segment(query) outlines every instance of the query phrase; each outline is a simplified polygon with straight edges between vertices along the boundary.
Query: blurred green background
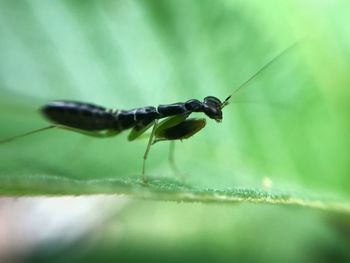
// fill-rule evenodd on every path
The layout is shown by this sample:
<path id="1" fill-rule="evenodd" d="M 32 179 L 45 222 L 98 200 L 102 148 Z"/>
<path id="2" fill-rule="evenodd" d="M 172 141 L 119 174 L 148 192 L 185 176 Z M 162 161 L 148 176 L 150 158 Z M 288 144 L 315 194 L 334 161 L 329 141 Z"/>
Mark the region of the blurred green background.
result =
<path id="1" fill-rule="evenodd" d="M 349 1 L 310 0 L 264 1 L 209 0 L 69 1 L 4 1 L 0 1 L 0 137 L 4 138 L 47 125 L 36 109 L 50 100 L 66 99 L 90 102 L 113 108 L 125 109 L 176 102 L 213 95 L 223 99 L 279 52 L 296 41 L 300 41 L 297 47 L 277 61 L 267 70 L 233 97 L 235 102 L 224 108 L 224 123 L 218 124 L 209 120 L 205 129 L 192 138 L 176 145 L 176 158 L 179 166 L 187 175 L 187 184 L 203 189 L 243 188 L 263 190 L 267 181 L 270 190 L 285 193 L 293 192 L 299 197 L 315 194 L 349 200 L 350 140 L 349 78 L 348 73 L 350 57 Z M 74 260 L 97 259 L 159 261 L 174 260 L 260 261 L 319 262 L 333 260 L 345 261 L 350 259 L 347 249 L 350 245 L 348 217 L 299 208 L 259 205 L 223 206 L 135 201 L 109 220 L 125 235 L 117 235 L 104 225 L 97 242 Z M 45 179 L 107 180 L 119 177 L 138 178 L 147 141 L 127 142 L 125 133 L 112 139 L 98 140 L 59 130 L 53 130 L 0 146 L 0 182 L 12 180 L 12 187 L 39 178 L 48 190 L 52 187 Z M 174 178 L 167 162 L 168 143 L 160 143 L 152 147 L 146 173 L 151 178 Z M 39 246 L 35 256 L 45 254 L 50 262 L 60 251 L 64 262 L 79 246 L 62 249 L 53 241 L 48 248 Z"/>

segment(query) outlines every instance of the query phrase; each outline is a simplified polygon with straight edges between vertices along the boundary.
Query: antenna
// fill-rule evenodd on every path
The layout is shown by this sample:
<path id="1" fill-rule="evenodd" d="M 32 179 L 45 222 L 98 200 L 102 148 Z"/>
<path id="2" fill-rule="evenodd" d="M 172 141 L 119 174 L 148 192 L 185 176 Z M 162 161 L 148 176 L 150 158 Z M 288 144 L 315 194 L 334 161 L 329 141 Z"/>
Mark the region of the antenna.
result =
<path id="1" fill-rule="evenodd" d="M 278 59 L 294 48 L 300 43 L 300 40 L 298 40 L 283 50 L 275 56 L 269 61 L 265 64 L 254 74 L 239 86 L 232 92 L 232 94 L 227 97 L 223 102 L 221 108 L 223 108 L 227 105 L 228 105 L 232 96 L 248 84 L 254 79 L 261 73 L 267 69 L 272 64 Z"/>

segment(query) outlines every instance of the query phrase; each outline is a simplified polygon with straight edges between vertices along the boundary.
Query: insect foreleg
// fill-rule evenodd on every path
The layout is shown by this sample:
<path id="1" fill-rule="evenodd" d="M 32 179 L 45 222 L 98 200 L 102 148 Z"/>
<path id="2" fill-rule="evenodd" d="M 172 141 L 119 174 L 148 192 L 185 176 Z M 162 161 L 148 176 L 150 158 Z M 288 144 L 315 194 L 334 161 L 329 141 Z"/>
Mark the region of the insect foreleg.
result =
<path id="1" fill-rule="evenodd" d="M 168 140 L 179 140 L 186 139 L 192 136 L 198 132 L 205 127 L 206 123 L 206 119 L 200 119 L 190 118 L 192 119 L 187 119 L 177 124 L 177 125 L 166 128 L 162 127 L 161 126 L 157 127 L 156 132 L 155 131 L 156 138 L 155 142 L 159 141 Z"/>
<path id="2" fill-rule="evenodd" d="M 157 137 L 161 137 L 160 134 L 163 131 L 167 129 L 175 126 L 184 121 L 188 118 L 189 114 L 180 114 L 170 117 L 166 118 L 166 119 L 161 121 L 157 126 L 157 130 L 155 132 L 155 136 Z"/>

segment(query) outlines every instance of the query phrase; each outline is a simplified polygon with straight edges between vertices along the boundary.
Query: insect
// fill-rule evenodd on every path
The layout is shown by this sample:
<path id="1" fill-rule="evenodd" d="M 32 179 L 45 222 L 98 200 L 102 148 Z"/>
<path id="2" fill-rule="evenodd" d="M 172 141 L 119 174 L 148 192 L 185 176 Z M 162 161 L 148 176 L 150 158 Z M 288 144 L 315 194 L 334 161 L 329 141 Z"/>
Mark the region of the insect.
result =
<path id="1" fill-rule="evenodd" d="M 48 103 L 41 108 L 41 113 L 53 124 L 49 126 L 3 140 L 0 143 L 6 143 L 22 137 L 54 128 L 64 129 L 99 138 L 109 137 L 113 137 L 126 130 L 131 130 L 128 136 L 128 140 L 132 141 L 138 138 L 148 130 L 151 129 L 151 133 L 149 137 L 147 146 L 143 158 L 143 162 L 141 176 L 143 183 L 148 182 L 145 173 L 146 161 L 152 144 L 159 141 L 170 141 L 181 140 L 189 138 L 204 128 L 206 124 L 206 118 L 190 118 L 190 115 L 195 112 L 203 113 L 210 119 L 220 122 L 223 120 L 223 108 L 228 105 L 233 95 L 245 86 L 275 61 L 293 47 L 297 44 L 295 43 L 282 51 L 264 65 L 254 74 L 236 89 L 223 101 L 216 97 L 212 96 L 205 97 L 203 101 L 193 99 L 183 102 L 161 105 L 156 107 L 150 106 L 137 108 L 129 110 L 114 110 L 88 103 L 73 101 L 60 100 Z"/>

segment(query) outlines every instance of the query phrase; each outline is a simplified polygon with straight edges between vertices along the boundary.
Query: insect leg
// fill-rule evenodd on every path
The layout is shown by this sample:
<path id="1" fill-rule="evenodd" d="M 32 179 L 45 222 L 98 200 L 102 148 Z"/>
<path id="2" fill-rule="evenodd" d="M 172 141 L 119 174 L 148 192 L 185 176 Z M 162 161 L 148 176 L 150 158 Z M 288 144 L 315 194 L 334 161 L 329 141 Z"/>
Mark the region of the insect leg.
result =
<path id="1" fill-rule="evenodd" d="M 143 134 L 153 125 L 154 125 L 154 121 L 152 120 L 153 121 L 148 121 L 141 123 L 140 123 L 133 128 L 128 136 L 128 141 L 132 141 L 138 138 Z"/>
<path id="2" fill-rule="evenodd" d="M 95 131 L 87 131 L 70 127 L 62 125 L 56 125 L 55 127 L 71 131 L 75 132 L 92 137 L 99 138 L 105 138 L 114 136 L 120 133 L 120 131 L 116 130 Z"/>
<path id="3" fill-rule="evenodd" d="M 146 162 L 150 149 L 151 145 L 153 144 L 153 140 L 157 126 L 158 120 L 155 120 L 154 122 L 152 131 L 147 145 L 146 150 L 144 154 L 143 159 L 142 173 L 141 175 L 143 183 L 146 184 L 147 182 L 147 178 L 145 176 L 145 166 Z"/>
<path id="4" fill-rule="evenodd" d="M 190 118 L 192 119 L 187 119 L 177 124 L 177 125 L 165 128 L 164 127 L 157 127 L 156 133 L 156 143 L 157 141 L 168 140 L 179 140 L 186 139 L 192 136 L 197 133 L 202 129 L 204 128 L 206 124 L 206 120 L 204 119 L 200 119 Z"/>
<path id="5" fill-rule="evenodd" d="M 164 138 L 163 133 L 166 130 L 170 128 L 174 127 L 178 125 L 184 121 L 188 118 L 189 114 L 179 114 L 181 115 L 177 115 L 170 117 L 169 117 L 162 121 L 157 125 L 157 130 L 156 128 L 155 135 L 156 139 L 155 139 L 154 143 L 165 140 L 169 140 L 166 138 Z"/>
<path id="6" fill-rule="evenodd" d="M 174 173 L 180 177 L 182 178 L 180 179 L 185 179 L 185 174 L 181 172 L 176 164 L 174 156 L 175 148 L 175 141 L 173 140 L 171 140 L 169 146 L 169 154 L 168 158 L 169 164 Z"/>
<path id="7" fill-rule="evenodd" d="M 157 137 L 159 137 L 158 134 L 160 132 L 163 130 L 167 129 L 171 127 L 173 127 L 177 125 L 182 122 L 188 118 L 189 114 L 180 114 L 178 115 L 174 115 L 176 116 L 169 117 L 163 120 L 157 125 L 156 136 Z"/>
<path id="8" fill-rule="evenodd" d="M 87 131 L 74 128 L 62 125 L 57 124 L 53 125 L 34 130 L 30 131 L 29 132 L 14 136 L 6 139 L 0 140 L 0 144 L 8 143 L 9 142 L 37 133 L 45 131 L 50 129 L 55 128 L 63 129 L 75 132 L 92 137 L 103 138 L 109 137 L 117 135 L 117 134 L 121 132 L 116 130 L 96 131 Z"/>
<path id="9" fill-rule="evenodd" d="M 6 139 L 0 140 L 0 144 L 7 143 L 15 140 L 24 137 L 37 133 L 48 130 L 54 128 L 56 128 L 56 125 L 52 125 L 50 126 L 49 126 L 41 128 L 34 130 L 18 135 L 11 137 Z"/>
<path id="10" fill-rule="evenodd" d="M 206 123 L 206 119 L 196 119 L 192 118 L 186 120 L 187 116 L 183 116 L 181 122 L 179 117 L 176 119 L 170 118 L 167 120 L 163 121 L 163 126 L 159 125 L 156 129 L 155 135 L 156 137 L 155 142 L 163 141 L 166 140 L 170 140 L 169 157 L 169 162 L 170 166 L 176 175 L 180 175 L 184 180 L 184 174 L 180 172 L 178 168 L 175 163 L 174 154 L 175 140 L 179 140 L 186 139 L 192 136 L 197 133 L 203 128 L 205 127 Z"/>

